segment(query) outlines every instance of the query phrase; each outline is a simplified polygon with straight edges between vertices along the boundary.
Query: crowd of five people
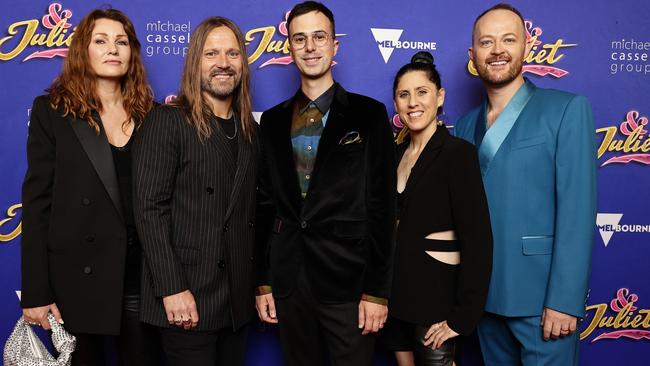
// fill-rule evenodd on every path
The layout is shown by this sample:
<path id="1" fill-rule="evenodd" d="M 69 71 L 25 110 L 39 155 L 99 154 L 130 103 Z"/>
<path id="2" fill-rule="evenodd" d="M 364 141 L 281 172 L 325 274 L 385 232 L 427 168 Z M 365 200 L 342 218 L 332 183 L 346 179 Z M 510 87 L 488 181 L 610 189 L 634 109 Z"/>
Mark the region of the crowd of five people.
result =
<path id="1" fill-rule="evenodd" d="M 46 314 L 51 313 L 78 339 L 72 365 L 104 365 L 107 339 L 115 341 L 120 365 L 244 365 L 250 323 L 256 312 L 261 321 L 277 325 L 285 365 L 371 365 L 377 339 L 393 352 L 399 365 L 453 365 L 457 353 L 456 340 L 477 330 L 486 365 L 578 365 L 577 319 L 583 316 L 592 242 L 596 196 L 594 127 L 587 99 L 561 91 L 539 88 L 523 77 L 522 65 L 532 46 L 520 11 L 507 4 L 497 4 L 475 18 L 469 55 L 485 87 L 487 100 L 456 123 L 454 135 L 438 120 L 445 100 L 445 88 L 430 52 L 419 52 L 395 74 L 392 92 L 395 110 L 404 127 L 395 137 L 383 103 L 346 90 L 333 79 L 332 64 L 339 47 L 333 13 L 322 3 L 308 1 L 295 5 L 287 19 L 290 54 L 301 78 L 296 95 L 263 113 L 259 125 L 253 119 L 249 68 L 244 36 L 231 19 L 210 16 L 192 31 L 176 100 L 158 106 L 148 85 L 134 26 L 122 12 L 112 9 L 93 10 L 79 22 L 61 73 L 32 108 L 27 145 L 28 168 L 23 186 L 22 298 L 23 316 L 31 324 L 49 328 Z"/>

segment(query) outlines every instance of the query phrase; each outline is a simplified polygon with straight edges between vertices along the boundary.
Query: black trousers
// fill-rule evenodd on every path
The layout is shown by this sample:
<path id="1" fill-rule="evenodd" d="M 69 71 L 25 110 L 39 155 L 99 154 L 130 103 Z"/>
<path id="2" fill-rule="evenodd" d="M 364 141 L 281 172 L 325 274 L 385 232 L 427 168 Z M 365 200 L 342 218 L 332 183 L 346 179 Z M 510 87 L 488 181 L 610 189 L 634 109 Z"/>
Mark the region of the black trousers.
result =
<path id="1" fill-rule="evenodd" d="M 214 331 L 203 331 L 185 330 L 179 327 L 165 328 L 159 328 L 167 366 L 235 366 L 244 365 L 249 326 L 245 325 L 234 332 L 231 327 Z"/>
<path id="2" fill-rule="evenodd" d="M 287 366 L 308 366 L 326 365 L 329 358 L 331 364 L 337 366 L 358 366 L 371 365 L 373 358 L 375 339 L 374 335 L 361 335 L 362 330 L 358 328 L 358 302 L 344 303 L 319 303 L 313 296 L 303 273 L 298 279 L 296 288 L 289 297 L 275 299 L 279 332 L 285 362 Z"/>
<path id="3" fill-rule="evenodd" d="M 118 364 L 124 366 L 157 366 L 161 364 L 161 353 L 160 342 L 157 328 L 139 321 L 139 295 L 125 295 L 120 334 L 118 337 L 92 334 L 73 334 L 77 339 L 76 348 L 72 355 L 71 366 L 101 366 L 109 364 L 107 358 L 106 349 L 111 350 L 116 344 L 117 350 Z"/>

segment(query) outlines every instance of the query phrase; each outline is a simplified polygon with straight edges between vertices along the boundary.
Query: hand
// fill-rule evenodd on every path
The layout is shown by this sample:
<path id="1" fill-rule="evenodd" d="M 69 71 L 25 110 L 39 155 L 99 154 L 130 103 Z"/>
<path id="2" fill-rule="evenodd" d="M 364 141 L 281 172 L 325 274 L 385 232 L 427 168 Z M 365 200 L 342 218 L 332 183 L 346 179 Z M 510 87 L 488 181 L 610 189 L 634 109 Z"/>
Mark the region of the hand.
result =
<path id="1" fill-rule="evenodd" d="M 366 335 L 370 333 L 377 333 L 385 324 L 388 312 L 388 309 L 386 305 L 382 305 L 367 301 L 361 300 L 359 304 L 358 321 L 358 325 L 359 329 L 363 329 L 362 335 Z"/>
<path id="2" fill-rule="evenodd" d="M 543 329 L 543 337 L 547 342 L 550 338 L 554 340 L 562 337 L 567 336 L 575 332 L 577 327 L 577 317 L 567 314 L 545 307 L 542 315 L 541 324 L 540 324 Z"/>
<path id="3" fill-rule="evenodd" d="M 188 289 L 184 291 L 173 295 L 163 297 L 163 303 L 169 324 L 173 324 L 177 326 L 182 327 L 186 330 L 196 327 L 198 325 L 199 317 L 194 298 L 192 294 Z"/>
<path id="4" fill-rule="evenodd" d="M 50 329 L 50 324 L 47 318 L 49 311 L 53 314 L 57 322 L 61 324 L 64 323 L 61 317 L 61 315 L 55 303 L 43 306 L 32 308 L 27 308 L 23 309 L 23 316 L 25 320 L 31 325 L 36 325 L 40 326 L 45 329 Z"/>
<path id="5" fill-rule="evenodd" d="M 442 346 L 445 341 L 456 336 L 460 335 L 448 326 L 447 321 L 443 321 L 438 323 L 433 324 L 425 335 L 424 346 L 431 346 L 432 349 L 435 350 Z"/>
<path id="6" fill-rule="evenodd" d="M 277 324 L 278 320 L 276 316 L 276 310 L 272 293 L 265 294 L 256 296 L 256 307 L 258 314 L 259 318 L 264 322 L 273 324 Z"/>

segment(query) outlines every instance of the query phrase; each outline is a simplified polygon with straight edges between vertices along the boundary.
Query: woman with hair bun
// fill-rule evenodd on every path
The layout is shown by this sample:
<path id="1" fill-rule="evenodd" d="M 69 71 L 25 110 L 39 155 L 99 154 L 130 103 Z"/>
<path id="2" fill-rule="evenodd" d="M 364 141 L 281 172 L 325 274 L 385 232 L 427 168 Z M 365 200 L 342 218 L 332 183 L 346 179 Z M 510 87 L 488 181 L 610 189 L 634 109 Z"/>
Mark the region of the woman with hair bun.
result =
<path id="1" fill-rule="evenodd" d="M 23 185 L 22 289 L 21 304 L 25 321 L 49 329 L 47 317 L 49 312 L 77 338 L 77 345 L 72 357 L 72 365 L 101 365 L 105 363 L 104 346 L 107 336 L 118 335 L 117 341 L 119 361 L 124 365 L 157 365 L 158 350 L 155 330 L 139 321 L 140 278 L 142 261 L 140 247 L 133 217 L 131 193 L 131 142 L 146 113 L 152 108 L 153 96 L 147 81 L 133 24 L 121 11 L 97 9 L 85 16 L 78 25 L 61 73 L 47 90 L 48 94 L 36 98 L 31 112 L 27 145 L 27 171 Z"/>
<path id="2" fill-rule="evenodd" d="M 473 145 L 450 135 L 445 125 L 437 120 L 446 97 L 431 53 L 419 52 L 396 73 L 393 86 L 394 106 L 404 127 L 398 135 L 397 159 L 398 163 L 398 215 L 393 285 L 390 303 L 390 316 L 384 331 L 384 339 L 389 349 L 395 352 L 399 365 L 451 366 L 455 356 L 455 336 L 471 334 L 482 315 L 486 298 L 491 268 L 492 240 L 487 202 L 482 183 L 477 154 Z"/>

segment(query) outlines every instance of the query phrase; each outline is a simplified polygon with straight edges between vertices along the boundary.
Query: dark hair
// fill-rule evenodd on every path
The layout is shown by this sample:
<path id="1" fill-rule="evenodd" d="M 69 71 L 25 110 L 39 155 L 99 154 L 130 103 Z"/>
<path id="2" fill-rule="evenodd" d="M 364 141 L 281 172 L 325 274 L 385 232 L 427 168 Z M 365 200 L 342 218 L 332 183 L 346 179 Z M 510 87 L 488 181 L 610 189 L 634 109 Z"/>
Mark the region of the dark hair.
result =
<path id="1" fill-rule="evenodd" d="M 475 19 L 472 30 L 472 38 L 473 36 L 476 25 L 480 19 L 488 13 L 495 10 L 506 10 L 511 12 L 515 14 L 520 18 L 522 25 L 522 29 L 526 29 L 525 25 L 525 21 L 523 16 L 521 12 L 509 3 L 498 3 L 483 12 Z"/>
<path id="2" fill-rule="evenodd" d="M 428 51 L 420 51 L 413 55 L 410 62 L 401 67 L 394 78 L 393 89 L 393 98 L 394 100 L 397 86 L 401 77 L 407 73 L 414 71 L 423 71 L 431 82 L 435 84 L 439 91 L 442 87 L 440 76 L 435 65 L 433 56 Z M 409 135 L 409 129 L 405 124 L 404 126 L 397 135 L 395 140 L 397 144 L 403 143 Z M 438 115 L 442 110 L 442 106 L 438 108 Z"/>
<path id="3" fill-rule="evenodd" d="M 289 30 L 289 26 L 293 19 L 297 17 L 314 11 L 319 12 L 326 16 L 329 20 L 331 24 L 332 32 L 331 37 L 336 39 L 335 25 L 334 16 L 331 10 L 323 4 L 319 2 L 313 1 L 306 1 L 295 5 L 291 10 L 288 17 L 286 22 L 287 30 Z"/>
<path id="4" fill-rule="evenodd" d="M 428 79 L 435 84 L 439 90 L 442 86 L 440 76 L 435 65 L 433 56 L 428 51 L 421 51 L 413 55 L 410 62 L 401 67 L 394 78 L 393 89 L 393 97 L 394 97 L 398 83 L 402 76 L 407 73 L 413 71 L 422 71 L 426 73 Z"/>

